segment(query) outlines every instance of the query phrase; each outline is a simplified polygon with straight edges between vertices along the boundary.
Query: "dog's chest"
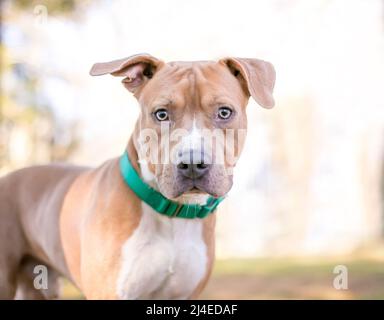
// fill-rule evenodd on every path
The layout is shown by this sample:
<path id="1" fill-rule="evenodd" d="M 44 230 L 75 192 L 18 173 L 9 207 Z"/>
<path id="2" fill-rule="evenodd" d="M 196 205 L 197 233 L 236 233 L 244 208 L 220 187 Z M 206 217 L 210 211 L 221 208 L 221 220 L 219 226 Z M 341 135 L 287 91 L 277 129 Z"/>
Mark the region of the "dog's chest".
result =
<path id="1" fill-rule="evenodd" d="M 139 225 L 132 235 L 123 245 L 121 266 L 117 286 L 117 294 L 122 299 L 186 299 L 191 295 L 205 275 L 207 263 L 207 249 L 203 238 L 202 221 L 198 219 L 191 220 L 187 219 L 173 219 L 157 214 L 145 204 L 143 204 L 143 214 Z"/>

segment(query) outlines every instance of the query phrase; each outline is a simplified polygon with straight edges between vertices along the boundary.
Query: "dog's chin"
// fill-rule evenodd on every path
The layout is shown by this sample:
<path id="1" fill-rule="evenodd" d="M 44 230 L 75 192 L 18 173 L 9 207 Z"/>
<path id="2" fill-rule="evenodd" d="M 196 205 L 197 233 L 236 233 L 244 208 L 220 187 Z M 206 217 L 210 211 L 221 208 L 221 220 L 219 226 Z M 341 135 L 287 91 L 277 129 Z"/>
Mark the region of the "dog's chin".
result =
<path id="1" fill-rule="evenodd" d="M 203 191 L 204 190 L 199 189 L 192 185 L 188 186 L 181 186 L 173 185 L 173 188 L 159 188 L 161 193 L 167 198 L 175 201 L 181 197 L 188 197 L 200 195 L 208 195 L 207 192 Z"/>
<path id="2" fill-rule="evenodd" d="M 225 195 L 229 190 L 221 190 L 214 188 L 209 188 L 201 186 L 197 183 L 191 183 L 187 184 L 184 184 L 180 186 L 174 184 L 172 189 L 162 189 L 160 186 L 160 192 L 166 197 L 175 201 L 180 201 L 180 199 L 196 199 L 205 198 L 205 200 L 210 196 L 217 198 Z"/>
<path id="3" fill-rule="evenodd" d="M 197 189 L 192 189 L 188 191 L 187 191 L 172 199 L 172 200 L 180 203 L 189 204 L 198 204 L 202 205 L 206 204 L 207 201 L 209 196 L 210 195 L 205 192 L 201 191 Z"/>

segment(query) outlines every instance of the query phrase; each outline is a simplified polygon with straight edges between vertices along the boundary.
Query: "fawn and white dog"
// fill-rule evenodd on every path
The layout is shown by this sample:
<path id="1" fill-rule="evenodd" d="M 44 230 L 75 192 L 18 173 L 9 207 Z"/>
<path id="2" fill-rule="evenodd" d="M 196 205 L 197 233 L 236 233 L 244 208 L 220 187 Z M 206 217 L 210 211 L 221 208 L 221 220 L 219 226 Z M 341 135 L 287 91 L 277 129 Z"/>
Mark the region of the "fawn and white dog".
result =
<path id="1" fill-rule="evenodd" d="M 123 84 L 137 99 L 140 105 L 141 113 L 123 156 L 109 160 L 96 169 L 59 164 L 30 167 L 13 172 L 0 179 L 0 299 L 41 299 L 58 297 L 58 276 L 64 276 L 73 282 L 88 299 L 178 299 L 195 298 L 205 286 L 212 269 L 214 253 L 215 207 L 232 186 L 232 169 L 235 165 L 237 157 L 229 161 L 225 155 L 229 154 L 228 145 L 239 155 L 243 146 L 243 139 L 233 139 L 233 143 L 199 143 L 207 138 L 206 131 L 217 130 L 226 138 L 228 130 L 247 130 L 246 105 L 251 95 L 261 107 L 271 108 L 274 104 L 272 95 L 275 79 L 275 70 L 269 62 L 256 59 L 226 58 L 219 61 L 175 62 L 166 63 L 147 54 L 139 54 L 124 59 L 95 64 L 91 70 L 91 75 L 111 74 L 123 78 Z M 149 129 L 161 139 L 165 127 L 171 135 L 181 129 L 187 134 L 166 144 L 160 144 L 155 152 L 145 152 L 141 132 Z M 48 290 L 37 290 L 33 285 L 34 265 L 42 264 L 48 267 Z M 155 161 L 153 155 L 172 153 L 173 161 Z M 221 162 L 215 160 L 219 154 L 224 156 Z"/>

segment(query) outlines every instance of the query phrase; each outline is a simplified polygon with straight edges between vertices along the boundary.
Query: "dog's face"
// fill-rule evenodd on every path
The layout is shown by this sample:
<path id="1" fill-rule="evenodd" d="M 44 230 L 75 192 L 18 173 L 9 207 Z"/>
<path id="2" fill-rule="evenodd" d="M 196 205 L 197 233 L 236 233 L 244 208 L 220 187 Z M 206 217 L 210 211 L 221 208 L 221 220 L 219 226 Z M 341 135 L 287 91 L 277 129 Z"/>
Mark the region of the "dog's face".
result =
<path id="1" fill-rule="evenodd" d="M 123 85 L 136 96 L 141 107 L 141 113 L 134 132 L 134 141 L 138 156 L 143 177 L 168 198 L 174 199 L 186 194 L 202 193 L 217 197 L 225 195 L 231 189 L 233 169 L 242 150 L 247 126 L 246 107 L 250 95 L 261 105 L 268 108 L 274 105 L 272 94 L 275 78 L 275 74 L 272 64 L 261 60 L 229 58 L 214 62 L 175 62 L 165 63 L 151 56 L 144 54 L 106 63 L 95 64 L 91 71 L 91 75 L 111 74 L 124 77 Z"/>

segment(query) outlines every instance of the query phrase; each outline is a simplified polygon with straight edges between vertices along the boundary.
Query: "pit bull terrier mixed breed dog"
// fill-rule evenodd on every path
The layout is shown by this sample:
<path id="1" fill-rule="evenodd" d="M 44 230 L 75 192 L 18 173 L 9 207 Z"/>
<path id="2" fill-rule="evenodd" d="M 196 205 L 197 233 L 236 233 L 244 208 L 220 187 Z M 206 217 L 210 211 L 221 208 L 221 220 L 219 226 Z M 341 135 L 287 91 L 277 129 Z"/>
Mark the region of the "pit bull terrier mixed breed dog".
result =
<path id="1" fill-rule="evenodd" d="M 95 64 L 90 71 L 91 76 L 110 74 L 123 78 L 122 83 L 137 99 L 141 108 L 141 113 L 123 156 L 109 160 L 96 169 L 59 164 L 29 167 L 10 173 L 0 179 L 0 299 L 47 299 L 59 297 L 58 277 L 64 276 L 74 283 L 88 299 L 179 299 L 196 298 L 205 286 L 212 269 L 214 254 L 215 208 L 231 188 L 233 162 L 214 163 L 212 154 L 227 152 L 225 143 L 207 150 L 194 142 L 204 139 L 202 130 L 247 129 L 246 106 L 251 95 L 261 107 L 270 108 L 275 104 L 272 95 L 275 80 L 275 70 L 269 62 L 256 59 L 226 58 L 219 61 L 173 62 L 166 63 L 147 54 L 139 54 L 124 59 Z M 176 148 L 176 161 L 157 163 L 141 149 L 140 130 L 149 128 L 161 136 L 161 128 L 165 124 L 171 132 L 183 128 L 187 133 L 178 144 L 171 142 L 169 149 Z M 41 264 L 48 267 L 48 289 L 38 290 L 34 287 L 34 267 Z M 243 141 L 236 140 L 233 147 L 239 155 L 243 146 Z M 161 145 L 158 152 L 171 152 Z"/>

